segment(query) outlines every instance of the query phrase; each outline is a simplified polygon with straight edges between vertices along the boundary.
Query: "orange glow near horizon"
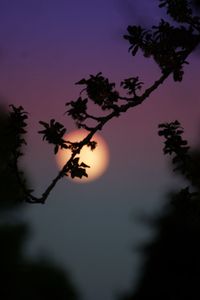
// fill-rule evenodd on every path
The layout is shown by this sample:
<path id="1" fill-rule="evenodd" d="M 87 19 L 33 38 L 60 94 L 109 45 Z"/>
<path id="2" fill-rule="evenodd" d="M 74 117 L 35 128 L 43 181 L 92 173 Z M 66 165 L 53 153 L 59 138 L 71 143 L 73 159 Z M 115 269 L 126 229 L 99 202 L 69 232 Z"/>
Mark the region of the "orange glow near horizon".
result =
<path id="1" fill-rule="evenodd" d="M 80 157 L 79 163 L 84 163 L 91 167 L 86 169 L 88 177 L 83 176 L 82 178 L 76 178 L 72 179 L 71 176 L 67 177 L 73 181 L 79 183 L 86 183 L 95 180 L 103 175 L 103 174 L 107 168 L 109 161 L 109 152 L 108 147 L 105 141 L 99 134 L 95 134 L 92 140 L 97 142 L 96 148 L 92 151 L 89 147 L 85 146 L 82 149 L 80 153 L 77 157 Z M 85 130 L 75 130 L 64 136 L 64 139 L 73 142 L 79 142 L 87 136 L 88 132 Z M 71 156 L 71 151 L 68 149 L 62 149 L 58 151 L 56 156 L 56 160 L 59 167 L 62 168 L 66 162 Z"/>

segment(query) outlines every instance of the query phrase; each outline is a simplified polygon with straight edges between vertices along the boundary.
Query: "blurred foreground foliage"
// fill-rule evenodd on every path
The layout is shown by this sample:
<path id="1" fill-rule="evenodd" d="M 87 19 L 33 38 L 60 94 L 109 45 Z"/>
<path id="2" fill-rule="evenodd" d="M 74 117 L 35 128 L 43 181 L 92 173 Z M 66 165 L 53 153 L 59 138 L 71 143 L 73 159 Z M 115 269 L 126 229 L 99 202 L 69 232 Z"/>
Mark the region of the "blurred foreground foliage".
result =
<path id="1" fill-rule="evenodd" d="M 140 249 L 144 256 L 144 262 L 141 277 L 138 285 L 121 298 L 124 300 L 140 300 L 147 299 L 180 300 L 185 299 L 198 300 L 200 297 L 199 283 L 200 277 L 200 213 L 200 150 L 194 150 L 189 147 L 187 141 L 182 138 L 183 130 L 180 123 L 176 120 L 175 122 L 159 124 L 159 135 L 164 137 L 164 153 L 170 156 L 174 172 L 182 177 L 187 184 L 187 186 L 177 191 L 173 191 L 169 196 L 166 204 L 158 216 L 153 218 L 146 218 L 145 223 L 155 230 L 156 233 L 153 239 Z"/>
<path id="2" fill-rule="evenodd" d="M 24 208 L 24 191 L 19 184 L 19 181 L 13 169 L 15 165 L 16 152 L 20 155 L 24 141 L 13 129 L 13 120 L 8 112 L 2 108 L 0 110 L 0 197 L 0 276 L 0 299 L 5 300 L 19 299 L 23 300 L 27 299 L 32 300 L 38 299 L 45 300 L 53 299 L 74 300 L 78 299 L 78 294 L 68 274 L 62 269 L 54 263 L 46 259 L 34 258 L 28 258 L 25 254 L 25 247 L 29 233 L 29 227 L 20 217 Z M 15 124 L 23 125 L 24 119 L 22 113 L 22 119 L 19 118 L 14 120 Z M 20 172 L 20 176 L 23 176 L 23 182 L 27 185 L 24 173 Z M 21 130 L 21 134 L 25 133 Z M 12 151 L 15 147 L 15 152 Z"/>

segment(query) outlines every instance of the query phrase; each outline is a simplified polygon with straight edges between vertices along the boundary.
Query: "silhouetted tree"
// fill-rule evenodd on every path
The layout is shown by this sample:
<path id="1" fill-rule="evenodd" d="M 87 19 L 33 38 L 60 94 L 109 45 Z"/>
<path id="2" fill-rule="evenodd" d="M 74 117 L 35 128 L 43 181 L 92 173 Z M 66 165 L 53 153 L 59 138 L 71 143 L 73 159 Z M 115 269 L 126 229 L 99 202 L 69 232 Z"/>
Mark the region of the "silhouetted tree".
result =
<path id="1" fill-rule="evenodd" d="M 78 299 L 77 293 L 68 275 L 62 269 L 51 262 L 52 261 L 37 258 L 32 260 L 24 255 L 24 247 L 29 231 L 28 225 L 20 220 L 20 212 L 24 205 L 24 190 L 19 182 L 27 186 L 23 172 L 12 172 L 16 165 L 16 156 L 21 154 L 21 148 L 25 141 L 20 136 L 26 132 L 21 130 L 18 135 L 14 129 L 19 120 L 13 119 L 13 115 L 11 115 L 1 108 L 0 111 L 0 197 L 0 285 L 0 299 L 4 300 L 21 299 L 28 299 L 32 300 L 39 299 L 43 300 L 48 299 L 65 299 L 73 300 Z M 22 121 L 26 119 L 23 116 Z M 17 176 L 21 176 L 20 180 Z"/>
<path id="2" fill-rule="evenodd" d="M 61 170 L 40 197 L 35 197 L 32 191 L 28 190 L 24 184 L 21 176 L 17 176 L 25 197 L 25 201 L 33 203 L 44 203 L 59 180 L 65 176 L 77 177 L 81 178 L 87 175 L 87 165 L 80 161 L 79 154 L 83 146 L 86 145 L 92 149 L 95 149 L 96 143 L 91 139 L 98 130 L 102 130 L 103 126 L 113 118 L 118 117 L 130 109 L 141 104 L 148 99 L 150 95 L 172 75 L 175 82 L 182 81 L 184 73 L 184 65 L 188 63 L 186 58 L 198 47 L 200 40 L 200 18 L 193 12 L 190 1 L 184 0 L 160 0 L 160 8 L 164 7 L 171 18 L 171 22 L 161 19 L 159 24 L 148 29 L 137 26 L 128 26 L 127 33 L 124 37 L 130 44 L 129 50 L 134 57 L 139 50 L 143 53 L 144 57 L 153 59 L 160 69 L 161 75 L 148 87 L 144 89 L 143 83 L 137 75 L 123 80 L 120 84 L 125 93 L 122 94 L 116 90 L 115 83 L 111 82 L 100 73 L 82 79 L 75 84 L 84 86 L 78 98 L 66 103 L 67 109 L 66 113 L 74 119 L 78 127 L 86 129 L 89 133 L 81 142 L 77 143 L 64 140 L 65 126 L 53 119 L 49 122 L 39 121 L 43 128 L 39 132 L 47 142 L 53 145 L 55 155 L 60 148 L 71 149 L 71 157 L 65 164 Z M 10 113 L 13 120 L 13 129 L 17 137 L 19 133 L 23 134 L 26 127 L 27 114 L 22 107 L 14 107 L 12 104 Z M 95 116 L 90 113 L 90 102 L 96 105 L 103 111 L 99 116 Z M 14 151 L 15 161 L 14 171 L 19 173 L 18 166 L 20 154 Z M 16 141 L 18 143 L 24 143 L 24 139 Z"/>
<path id="3" fill-rule="evenodd" d="M 48 122 L 40 121 L 42 128 L 39 132 L 47 142 L 53 145 L 55 155 L 60 148 L 69 149 L 73 152 L 71 157 L 40 197 L 34 197 L 33 192 L 27 186 L 23 175 L 19 169 L 19 159 L 22 154 L 21 149 L 26 140 L 22 137 L 26 130 L 26 124 L 27 114 L 22 107 L 11 106 L 9 117 L 10 122 L 3 132 L 3 136 L 10 137 L 10 154 L 7 165 L 2 161 L 2 173 L 9 166 L 15 174 L 14 182 L 17 186 L 18 199 L 33 203 L 44 203 L 59 180 L 65 176 L 80 177 L 87 176 L 87 166 L 79 158 L 79 154 L 84 144 L 94 150 L 96 143 L 92 139 L 93 135 L 112 119 L 141 104 L 171 76 L 175 82 L 183 81 L 184 67 L 190 54 L 196 49 L 200 42 L 200 19 L 192 9 L 192 4 L 198 5 L 198 1 L 180 0 L 159 0 L 160 8 L 164 7 L 172 22 L 161 19 L 160 23 L 149 29 L 138 26 L 128 26 L 127 33 L 124 37 L 130 45 L 129 50 L 134 57 L 139 50 L 143 53 L 144 57 L 153 59 L 160 70 L 160 77 L 155 79 L 151 85 L 144 89 L 144 84 L 137 75 L 123 80 L 120 84 L 125 94 L 120 94 L 113 83 L 103 76 L 101 72 L 82 79 L 76 83 L 83 87 L 78 98 L 66 103 L 67 109 L 66 113 L 74 119 L 78 127 L 86 129 L 89 133 L 83 141 L 76 143 L 64 140 L 65 128 L 62 124 L 53 119 Z M 157 221 L 159 230 L 157 238 L 147 249 L 148 258 L 143 277 L 139 286 L 135 293 L 130 292 L 126 299 L 147 299 L 151 297 L 157 299 L 199 299 L 198 285 L 199 277 L 199 255 L 200 245 L 198 237 L 200 232 L 199 209 L 199 177 L 197 167 L 199 163 L 199 155 L 188 155 L 187 143 L 182 140 L 180 124 L 176 121 L 170 124 L 161 124 L 160 134 L 166 138 L 165 153 L 174 154 L 173 162 L 176 166 L 176 171 L 180 171 L 189 181 L 194 191 L 187 187 L 175 195 L 165 211 L 165 215 Z M 38 266 L 22 262 L 22 267 L 15 270 L 22 270 L 18 277 L 20 283 L 24 281 L 34 285 L 34 280 L 29 281 L 28 277 L 37 277 L 38 286 L 41 287 L 41 278 L 34 273 Z M 19 238 L 8 239 L 16 244 L 16 257 L 14 262 L 19 259 L 17 266 L 21 265 L 20 251 L 21 243 Z M 89 110 L 90 103 L 97 105 L 103 112 L 97 116 L 92 115 Z M 44 274 L 50 266 L 40 266 L 40 274 Z M 34 286 L 34 291 L 30 287 L 28 298 L 37 290 Z M 23 241 L 23 231 L 19 231 Z M 24 289 L 20 292 L 24 297 L 23 290 L 27 294 Z M 12 249 L 12 244 L 7 248 Z M 11 235 L 16 231 L 12 230 Z M 12 279 L 8 273 L 8 278 Z M 9 295 L 9 299 L 13 297 Z"/>
<path id="4" fill-rule="evenodd" d="M 128 300 L 155 299 L 178 300 L 187 299 L 196 300 L 200 298 L 199 282 L 200 278 L 200 205 L 200 151 L 193 151 L 188 148 L 187 141 L 182 139 L 183 130 L 178 121 L 173 122 L 160 125 L 159 135 L 165 138 L 164 154 L 172 155 L 172 163 L 174 167 L 174 171 L 182 175 L 184 179 L 188 181 L 188 185 L 180 191 L 172 193 L 168 203 L 163 209 L 162 214 L 157 218 L 149 220 L 152 227 L 153 226 L 157 233 L 155 238 L 143 248 L 143 253 L 145 257 L 145 261 L 142 275 L 137 288 L 131 291 L 121 299 Z"/>

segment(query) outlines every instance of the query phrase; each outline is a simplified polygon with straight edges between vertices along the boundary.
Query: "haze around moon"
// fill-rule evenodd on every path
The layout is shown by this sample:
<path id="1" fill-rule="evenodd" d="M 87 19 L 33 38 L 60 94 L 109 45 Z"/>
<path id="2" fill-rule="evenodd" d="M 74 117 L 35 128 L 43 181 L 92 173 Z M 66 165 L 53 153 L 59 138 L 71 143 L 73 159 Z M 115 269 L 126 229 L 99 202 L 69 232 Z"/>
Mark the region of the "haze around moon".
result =
<path id="1" fill-rule="evenodd" d="M 92 141 L 96 141 L 98 146 L 92 151 L 90 147 L 86 146 L 83 147 L 80 153 L 77 157 L 80 157 L 79 163 L 84 163 L 91 167 L 86 169 L 88 177 L 83 176 L 81 179 L 76 177 L 72 179 L 71 176 L 66 177 L 71 179 L 73 182 L 80 183 L 85 183 L 93 181 L 97 179 L 103 175 L 106 170 L 108 166 L 109 160 L 109 150 L 106 142 L 101 135 L 96 133 L 92 139 Z M 88 135 L 88 131 L 82 129 L 80 130 L 76 130 L 69 133 L 64 136 L 64 139 L 73 142 L 79 142 L 84 139 Z M 67 161 L 71 156 L 71 150 L 67 149 L 60 149 L 56 156 L 56 162 L 61 169 Z"/>

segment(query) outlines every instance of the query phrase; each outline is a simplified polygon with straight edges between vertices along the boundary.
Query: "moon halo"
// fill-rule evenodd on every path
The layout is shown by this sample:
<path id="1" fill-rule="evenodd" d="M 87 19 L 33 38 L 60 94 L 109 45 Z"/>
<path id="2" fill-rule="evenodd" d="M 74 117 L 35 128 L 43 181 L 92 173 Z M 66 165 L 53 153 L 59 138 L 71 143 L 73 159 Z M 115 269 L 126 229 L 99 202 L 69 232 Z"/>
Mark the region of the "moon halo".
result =
<path id="1" fill-rule="evenodd" d="M 91 167 L 86 169 L 88 177 L 83 176 L 81 179 L 76 177 L 76 178 L 67 177 L 73 181 L 79 183 L 85 183 L 96 180 L 98 178 L 103 175 L 106 170 L 108 166 L 109 160 L 109 150 L 107 144 L 103 138 L 103 137 L 96 133 L 92 139 L 97 142 L 97 147 L 93 150 L 89 147 L 85 145 L 81 150 L 77 157 L 79 157 L 79 163 L 84 163 Z M 76 130 L 69 133 L 64 136 L 64 140 L 68 140 L 71 142 L 79 142 L 83 140 L 87 136 L 88 132 L 86 130 L 80 129 L 81 130 Z M 71 156 L 71 149 L 60 149 L 56 156 L 56 160 L 59 167 L 62 168 L 67 161 Z"/>

